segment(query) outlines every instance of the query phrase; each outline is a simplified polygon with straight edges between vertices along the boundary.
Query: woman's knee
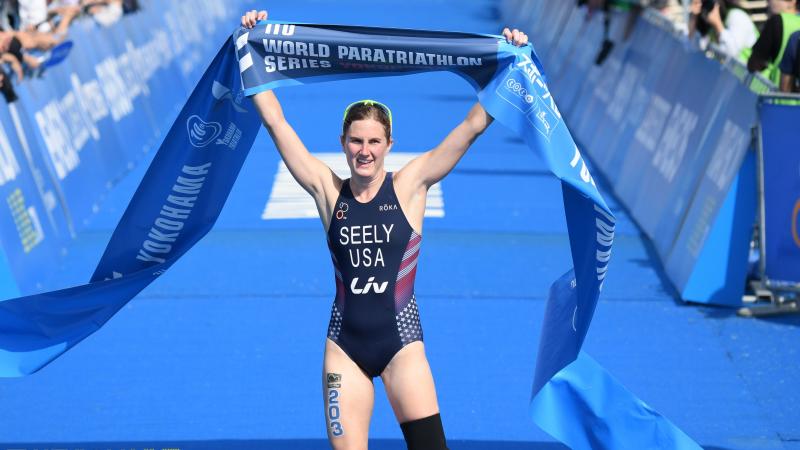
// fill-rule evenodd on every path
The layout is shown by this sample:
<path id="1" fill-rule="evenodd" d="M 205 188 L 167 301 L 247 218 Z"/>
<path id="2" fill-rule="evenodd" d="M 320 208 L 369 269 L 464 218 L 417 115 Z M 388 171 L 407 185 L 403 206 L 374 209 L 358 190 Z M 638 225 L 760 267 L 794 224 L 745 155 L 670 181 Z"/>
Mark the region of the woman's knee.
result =
<path id="1" fill-rule="evenodd" d="M 446 441 L 440 415 L 438 413 L 427 417 L 407 422 L 401 423 L 401 427 L 407 446 L 409 450 L 447 450 Z"/>

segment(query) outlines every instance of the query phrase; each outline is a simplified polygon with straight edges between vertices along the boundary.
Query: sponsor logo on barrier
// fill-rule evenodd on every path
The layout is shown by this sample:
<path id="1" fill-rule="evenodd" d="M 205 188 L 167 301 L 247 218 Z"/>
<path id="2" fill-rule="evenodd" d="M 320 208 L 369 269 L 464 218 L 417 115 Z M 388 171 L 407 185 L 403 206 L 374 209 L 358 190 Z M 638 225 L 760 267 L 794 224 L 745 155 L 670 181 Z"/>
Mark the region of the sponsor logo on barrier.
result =
<path id="1" fill-rule="evenodd" d="M 61 115 L 58 109 L 56 102 L 50 102 L 41 110 L 36 112 L 34 116 L 40 131 L 58 179 L 62 180 L 79 166 L 80 162 L 78 151 L 72 144 L 68 127 Z"/>
<path id="2" fill-rule="evenodd" d="M 2 186 L 8 182 L 14 180 L 20 173 L 20 168 L 12 149 L 7 136 L 1 125 L 0 127 L 0 186 Z"/>
<path id="3" fill-rule="evenodd" d="M 795 245 L 800 249 L 800 230 L 798 230 L 798 216 L 800 216 L 800 199 L 798 199 L 795 204 L 793 209 L 791 225 L 792 227 L 792 234 Z"/>
<path id="4" fill-rule="evenodd" d="M 746 149 L 750 141 L 750 136 L 745 130 L 738 126 L 730 120 L 726 120 L 723 129 L 709 165 L 706 171 L 706 176 L 711 179 L 719 191 L 723 192 L 730 184 L 738 169 L 737 163 L 741 155 Z"/>
<path id="5" fill-rule="evenodd" d="M 646 111 L 643 119 L 635 134 L 635 139 L 645 147 L 649 151 L 654 151 L 656 147 L 671 110 L 671 105 L 666 99 L 654 94 Z"/>
<path id="6" fill-rule="evenodd" d="M 626 64 L 619 79 L 616 82 L 616 88 L 612 98 L 613 100 L 609 102 L 607 110 L 609 116 L 615 123 L 619 123 L 625 114 L 632 105 L 631 100 L 640 77 L 641 73 L 635 66 Z"/>
<path id="7" fill-rule="evenodd" d="M 676 104 L 673 109 L 657 148 L 652 160 L 652 163 L 669 184 L 671 183 L 678 171 L 689 145 L 689 138 L 697 126 L 699 118 L 699 116 L 681 104 Z"/>
<path id="8" fill-rule="evenodd" d="M 33 206 L 26 207 L 24 196 L 21 190 L 17 188 L 6 199 L 18 232 L 23 251 L 29 253 L 40 243 L 44 240 L 44 232 L 36 210 Z"/>
<path id="9" fill-rule="evenodd" d="M 195 147 L 200 148 L 205 147 L 213 142 L 222 133 L 222 127 L 220 123 L 216 122 L 207 122 L 196 115 L 191 115 L 187 121 L 187 129 L 191 144 Z"/>

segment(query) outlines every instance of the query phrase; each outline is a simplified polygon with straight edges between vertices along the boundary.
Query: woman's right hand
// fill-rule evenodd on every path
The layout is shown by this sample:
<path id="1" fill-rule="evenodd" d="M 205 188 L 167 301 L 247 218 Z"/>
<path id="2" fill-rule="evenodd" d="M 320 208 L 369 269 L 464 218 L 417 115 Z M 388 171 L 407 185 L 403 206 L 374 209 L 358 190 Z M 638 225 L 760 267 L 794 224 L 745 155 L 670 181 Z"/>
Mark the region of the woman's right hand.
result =
<path id="1" fill-rule="evenodd" d="M 267 19 L 267 11 L 264 10 L 260 11 L 252 10 L 245 13 L 241 18 L 241 26 L 249 29 L 254 27 L 258 21 Z"/>

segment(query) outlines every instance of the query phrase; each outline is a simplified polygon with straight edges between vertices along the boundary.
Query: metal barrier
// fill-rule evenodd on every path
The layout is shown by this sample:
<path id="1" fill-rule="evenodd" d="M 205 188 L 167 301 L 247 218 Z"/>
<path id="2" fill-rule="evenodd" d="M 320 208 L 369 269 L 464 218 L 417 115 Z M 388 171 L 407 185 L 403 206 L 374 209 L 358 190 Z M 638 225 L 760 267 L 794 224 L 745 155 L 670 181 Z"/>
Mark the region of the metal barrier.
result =
<path id="1" fill-rule="evenodd" d="M 751 284 L 757 296 L 769 299 L 769 305 L 743 308 L 738 313 L 747 316 L 764 316 L 799 311 L 797 296 L 800 291 L 800 154 L 796 145 L 800 140 L 800 96 L 795 94 L 783 94 L 773 93 L 761 95 L 758 102 L 759 119 L 756 136 L 758 191 L 758 279 Z"/>

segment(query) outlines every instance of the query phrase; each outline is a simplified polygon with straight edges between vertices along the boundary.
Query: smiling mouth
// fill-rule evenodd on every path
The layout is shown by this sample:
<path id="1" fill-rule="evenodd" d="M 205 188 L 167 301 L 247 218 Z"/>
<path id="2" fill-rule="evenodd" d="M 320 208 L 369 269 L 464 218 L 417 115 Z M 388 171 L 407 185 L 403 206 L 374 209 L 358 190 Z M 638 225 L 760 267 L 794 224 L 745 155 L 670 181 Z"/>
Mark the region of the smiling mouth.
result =
<path id="1" fill-rule="evenodd" d="M 365 165 L 369 164 L 373 162 L 373 160 L 369 158 L 364 158 L 358 157 L 360 158 L 356 158 L 356 163 L 359 165 Z"/>

